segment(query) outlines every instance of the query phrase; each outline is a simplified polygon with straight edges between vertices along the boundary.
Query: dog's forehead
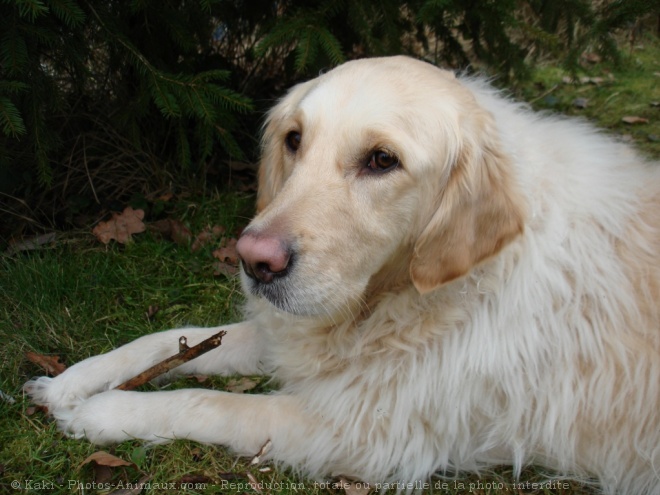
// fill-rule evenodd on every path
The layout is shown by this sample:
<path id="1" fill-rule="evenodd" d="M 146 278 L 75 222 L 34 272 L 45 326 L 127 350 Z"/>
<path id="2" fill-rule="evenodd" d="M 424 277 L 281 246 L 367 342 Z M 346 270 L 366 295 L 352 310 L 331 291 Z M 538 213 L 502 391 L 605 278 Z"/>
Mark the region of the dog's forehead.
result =
<path id="1" fill-rule="evenodd" d="M 343 115 L 355 113 L 366 119 L 371 114 L 378 114 L 399 108 L 410 100 L 415 98 L 415 92 L 412 87 L 413 81 L 401 73 L 401 68 L 396 67 L 376 61 L 369 61 L 373 63 L 348 63 L 320 77 L 313 87 L 301 101 L 299 107 L 303 113 L 313 118 L 317 114 L 333 115 L 339 113 Z"/>
<path id="2" fill-rule="evenodd" d="M 455 105 L 453 101 L 458 85 L 452 73 L 438 69 L 430 64 L 405 57 L 389 57 L 385 58 L 356 60 L 346 63 L 308 83 L 305 94 L 298 100 L 293 111 L 304 128 L 306 122 L 317 126 L 321 123 L 341 123 L 344 129 L 350 128 L 352 124 L 362 129 L 370 127 L 394 127 L 402 129 L 414 126 L 434 125 L 439 115 L 453 112 Z M 430 111 L 431 107 L 437 107 L 434 111 Z"/>

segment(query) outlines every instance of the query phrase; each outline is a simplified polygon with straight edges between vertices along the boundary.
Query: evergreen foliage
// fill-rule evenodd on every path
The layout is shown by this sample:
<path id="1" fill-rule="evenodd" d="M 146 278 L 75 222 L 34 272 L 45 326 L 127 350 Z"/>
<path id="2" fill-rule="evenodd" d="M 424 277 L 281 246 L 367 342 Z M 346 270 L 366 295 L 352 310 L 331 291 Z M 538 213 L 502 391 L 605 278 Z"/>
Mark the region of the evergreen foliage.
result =
<path id="1" fill-rule="evenodd" d="M 3 135 L 0 139 L 1 192 L 29 196 L 34 191 L 44 192 L 55 186 L 62 186 L 71 167 L 63 167 L 62 162 L 72 163 L 81 157 L 74 152 L 82 146 L 87 146 L 84 167 L 89 175 L 109 165 L 106 161 L 90 159 L 114 152 L 119 143 L 108 143 L 107 135 L 119 136 L 124 152 L 125 168 L 141 168 L 146 154 L 170 172 L 194 168 L 209 160 L 218 146 L 229 156 L 242 157 L 243 153 L 233 134 L 237 116 L 252 109 L 251 101 L 228 86 L 231 71 L 208 66 L 208 53 L 212 51 L 215 22 L 209 3 L 185 3 L 173 1 L 154 3 L 138 1 L 108 2 L 77 0 L 6 0 L 0 4 L 0 125 Z M 154 173 L 147 168 L 143 173 Z"/>
<path id="2" fill-rule="evenodd" d="M 260 113 L 249 110 L 265 108 L 290 85 L 352 58 L 404 53 L 456 68 L 480 67 L 506 77 L 524 77 L 535 56 L 550 53 L 562 55 L 568 68 L 576 69 L 583 50 L 597 48 L 610 57 L 618 56 L 611 33 L 648 13 L 658 13 L 657 0 L 412 0 L 400 3 L 390 0 L 305 0 L 216 0 L 147 2 L 143 0 L 0 0 L 0 202 L 12 197 L 15 218 L 55 217 L 65 209 L 69 217 L 55 219 L 55 224 L 69 221 L 72 208 L 103 207 L 111 200 L 124 201 L 136 192 L 146 194 L 204 178 L 208 170 L 232 159 L 255 159 Z"/>

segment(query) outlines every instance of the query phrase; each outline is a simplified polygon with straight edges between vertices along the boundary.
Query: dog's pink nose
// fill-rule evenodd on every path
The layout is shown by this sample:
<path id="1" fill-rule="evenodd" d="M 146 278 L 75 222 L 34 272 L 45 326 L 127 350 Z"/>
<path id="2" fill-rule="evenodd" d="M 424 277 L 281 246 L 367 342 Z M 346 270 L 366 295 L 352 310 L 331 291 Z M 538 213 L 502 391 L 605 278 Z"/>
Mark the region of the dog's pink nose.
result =
<path id="1" fill-rule="evenodd" d="M 285 275 L 290 264 L 291 254 L 291 249 L 288 243 L 279 237 L 264 235 L 254 235 L 249 231 L 245 231 L 238 240 L 236 247 L 238 253 L 242 261 L 243 267 L 247 275 L 263 283 L 268 283 L 272 282 L 274 278 Z"/>

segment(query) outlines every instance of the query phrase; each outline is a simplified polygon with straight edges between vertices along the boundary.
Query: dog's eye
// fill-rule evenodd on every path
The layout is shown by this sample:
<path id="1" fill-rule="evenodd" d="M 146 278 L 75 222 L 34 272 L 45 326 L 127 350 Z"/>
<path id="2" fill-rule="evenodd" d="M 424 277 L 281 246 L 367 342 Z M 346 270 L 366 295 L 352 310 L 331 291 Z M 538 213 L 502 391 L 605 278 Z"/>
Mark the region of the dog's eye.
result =
<path id="1" fill-rule="evenodd" d="M 379 150 L 374 152 L 371 156 L 367 165 L 367 167 L 370 171 L 380 173 L 387 172 L 396 168 L 399 164 L 399 159 L 395 155 L 383 150 Z"/>
<path id="2" fill-rule="evenodd" d="M 301 134 L 295 131 L 291 131 L 286 135 L 285 142 L 286 145 L 289 150 L 294 153 L 299 149 L 301 142 Z"/>

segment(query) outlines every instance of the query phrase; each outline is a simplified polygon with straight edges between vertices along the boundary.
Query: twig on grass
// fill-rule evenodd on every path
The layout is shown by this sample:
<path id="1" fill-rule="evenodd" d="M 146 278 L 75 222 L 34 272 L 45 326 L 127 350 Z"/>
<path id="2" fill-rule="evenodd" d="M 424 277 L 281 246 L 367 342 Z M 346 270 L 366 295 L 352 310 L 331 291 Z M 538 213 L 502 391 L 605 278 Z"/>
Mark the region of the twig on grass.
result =
<path id="1" fill-rule="evenodd" d="M 254 456 L 250 463 L 251 466 L 259 464 L 261 462 L 261 458 L 269 452 L 272 447 L 272 443 L 270 439 L 261 447 L 261 448 L 258 453 Z"/>
<path id="2" fill-rule="evenodd" d="M 117 390 L 132 390 L 177 367 L 191 360 L 196 358 L 209 351 L 218 347 L 221 343 L 226 331 L 221 331 L 196 345 L 192 347 L 187 347 L 187 342 L 185 337 L 181 337 L 179 341 L 179 353 L 164 360 L 151 367 L 134 377 L 116 387 Z"/>

